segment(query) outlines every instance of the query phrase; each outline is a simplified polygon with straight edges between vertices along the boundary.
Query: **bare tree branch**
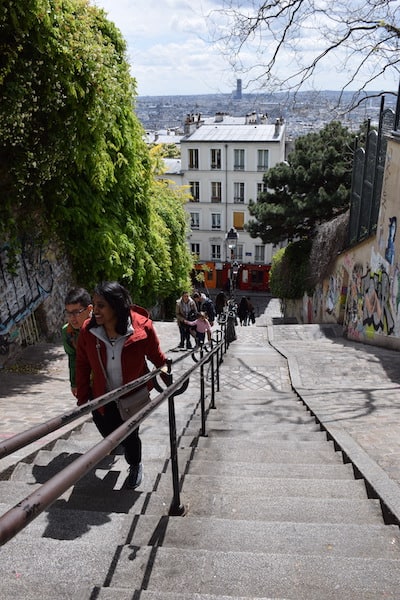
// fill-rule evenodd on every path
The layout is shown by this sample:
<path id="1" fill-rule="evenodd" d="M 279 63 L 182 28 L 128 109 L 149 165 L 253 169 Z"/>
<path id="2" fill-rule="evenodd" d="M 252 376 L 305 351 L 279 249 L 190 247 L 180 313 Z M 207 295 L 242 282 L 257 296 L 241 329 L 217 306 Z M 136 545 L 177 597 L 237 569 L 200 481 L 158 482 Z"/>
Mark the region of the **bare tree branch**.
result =
<path id="1" fill-rule="evenodd" d="M 341 82 L 339 89 L 344 90 L 364 91 L 376 82 L 378 88 L 383 75 L 394 82 L 400 70 L 400 0 L 288 0 L 270 0 L 266 2 L 254 0 L 223 0 L 222 8 L 216 9 L 209 14 L 210 31 L 213 39 L 228 58 L 236 73 L 244 73 L 248 75 L 247 87 L 267 88 L 271 91 L 298 91 L 309 86 L 314 89 L 322 72 L 329 69 L 330 81 L 334 83 L 336 73 Z"/>

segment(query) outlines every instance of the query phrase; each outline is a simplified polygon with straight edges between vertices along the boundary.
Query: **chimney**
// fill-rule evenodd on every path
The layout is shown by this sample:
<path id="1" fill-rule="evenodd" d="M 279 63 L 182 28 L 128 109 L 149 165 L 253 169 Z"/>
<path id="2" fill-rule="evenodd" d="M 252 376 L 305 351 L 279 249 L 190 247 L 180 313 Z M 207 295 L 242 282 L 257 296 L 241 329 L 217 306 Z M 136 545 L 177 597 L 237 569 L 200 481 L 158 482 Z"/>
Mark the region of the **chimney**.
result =
<path id="1" fill-rule="evenodd" d="M 274 137 L 278 137 L 280 132 L 281 121 L 278 117 L 275 122 Z"/>

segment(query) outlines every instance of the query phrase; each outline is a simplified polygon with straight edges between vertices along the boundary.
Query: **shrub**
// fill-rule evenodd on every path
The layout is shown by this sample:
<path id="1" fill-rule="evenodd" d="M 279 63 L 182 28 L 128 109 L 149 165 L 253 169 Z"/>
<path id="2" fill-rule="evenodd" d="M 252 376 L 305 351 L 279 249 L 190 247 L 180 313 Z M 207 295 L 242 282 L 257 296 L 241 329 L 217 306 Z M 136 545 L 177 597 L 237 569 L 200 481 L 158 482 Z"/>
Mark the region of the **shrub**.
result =
<path id="1" fill-rule="evenodd" d="M 312 293 L 310 278 L 310 273 L 309 260 L 312 243 L 311 239 L 306 239 L 291 243 L 286 247 L 281 249 L 273 256 L 270 277 L 270 290 L 274 297 L 285 299 L 294 299 L 301 298 L 305 292 Z"/>

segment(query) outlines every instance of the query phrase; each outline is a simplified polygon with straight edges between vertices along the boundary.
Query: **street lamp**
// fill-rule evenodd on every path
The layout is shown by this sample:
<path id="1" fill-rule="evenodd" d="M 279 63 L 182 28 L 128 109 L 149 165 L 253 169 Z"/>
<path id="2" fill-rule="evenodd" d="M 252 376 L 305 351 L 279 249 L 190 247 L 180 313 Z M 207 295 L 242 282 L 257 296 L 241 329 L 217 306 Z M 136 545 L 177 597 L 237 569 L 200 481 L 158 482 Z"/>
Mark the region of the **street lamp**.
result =
<path id="1" fill-rule="evenodd" d="M 237 276 L 239 268 L 237 261 L 235 261 L 235 250 L 237 246 L 238 234 L 235 228 L 233 226 L 226 234 L 225 238 L 227 246 L 230 251 L 230 263 L 231 261 L 230 270 L 230 282 L 229 280 L 230 288 L 230 292 L 232 293 L 234 289 L 235 285 L 235 280 Z"/>
<path id="2" fill-rule="evenodd" d="M 226 234 L 225 238 L 227 245 L 227 246 L 230 250 L 230 260 L 233 261 L 235 257 L 234 249 L 235 250 L 236 249 L 238 237 L 239 237 L 237 232 L 235 228 L 233 226 Z"/>

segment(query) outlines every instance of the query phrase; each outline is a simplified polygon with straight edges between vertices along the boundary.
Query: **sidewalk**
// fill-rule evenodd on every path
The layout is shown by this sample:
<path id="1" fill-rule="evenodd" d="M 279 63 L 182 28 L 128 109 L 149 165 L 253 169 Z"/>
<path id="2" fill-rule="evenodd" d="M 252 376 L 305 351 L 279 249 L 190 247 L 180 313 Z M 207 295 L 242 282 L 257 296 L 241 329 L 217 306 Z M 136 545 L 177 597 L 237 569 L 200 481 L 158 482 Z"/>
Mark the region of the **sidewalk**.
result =
<path id="1" fill-rule="evenodd" d="M 279 321 L 279 301 L 271 300 L 263 312 L 257 318 L 256 325 L 236 328 L 237 338 L 228 351 L 242 356 L 240 369 L 235 373 L 222 370 L 221 386 L 230 385 L 239 389 L 288 389 L 292 386 L 327 429 L 340 438 L 351 453 L 357 457 L 362 472 L 366 470 L 376 486 L 383 487 L 392 507 L 400 512 L 400 356 L 398 352 L 382 348 L 354 343 L 337 336 L 340 328 L 333 326 L 274 324 Z M 69 390 L 67 360 L 60 344 L 41 344 L 26 349 L 15 367 L 0 371 L 0 408 L 2 416 L 0 424 L 0 441 L 70 409 L 75 401 Z M 175 347 L 179 337 L 176 323 L 155 322 L 164 352 Z M 252 353 L 259 353 L 265 351 L 265 369 L 252 369 Z M 44 442 L 36 442 L 25 454 L 31 452 Z M 48 436 L 45 442 L 60 435 L 59 431 Z M 283 356 L 290 362 L 287 369 Z M 66 427 L 76 427 L 76 422 Z"/>

